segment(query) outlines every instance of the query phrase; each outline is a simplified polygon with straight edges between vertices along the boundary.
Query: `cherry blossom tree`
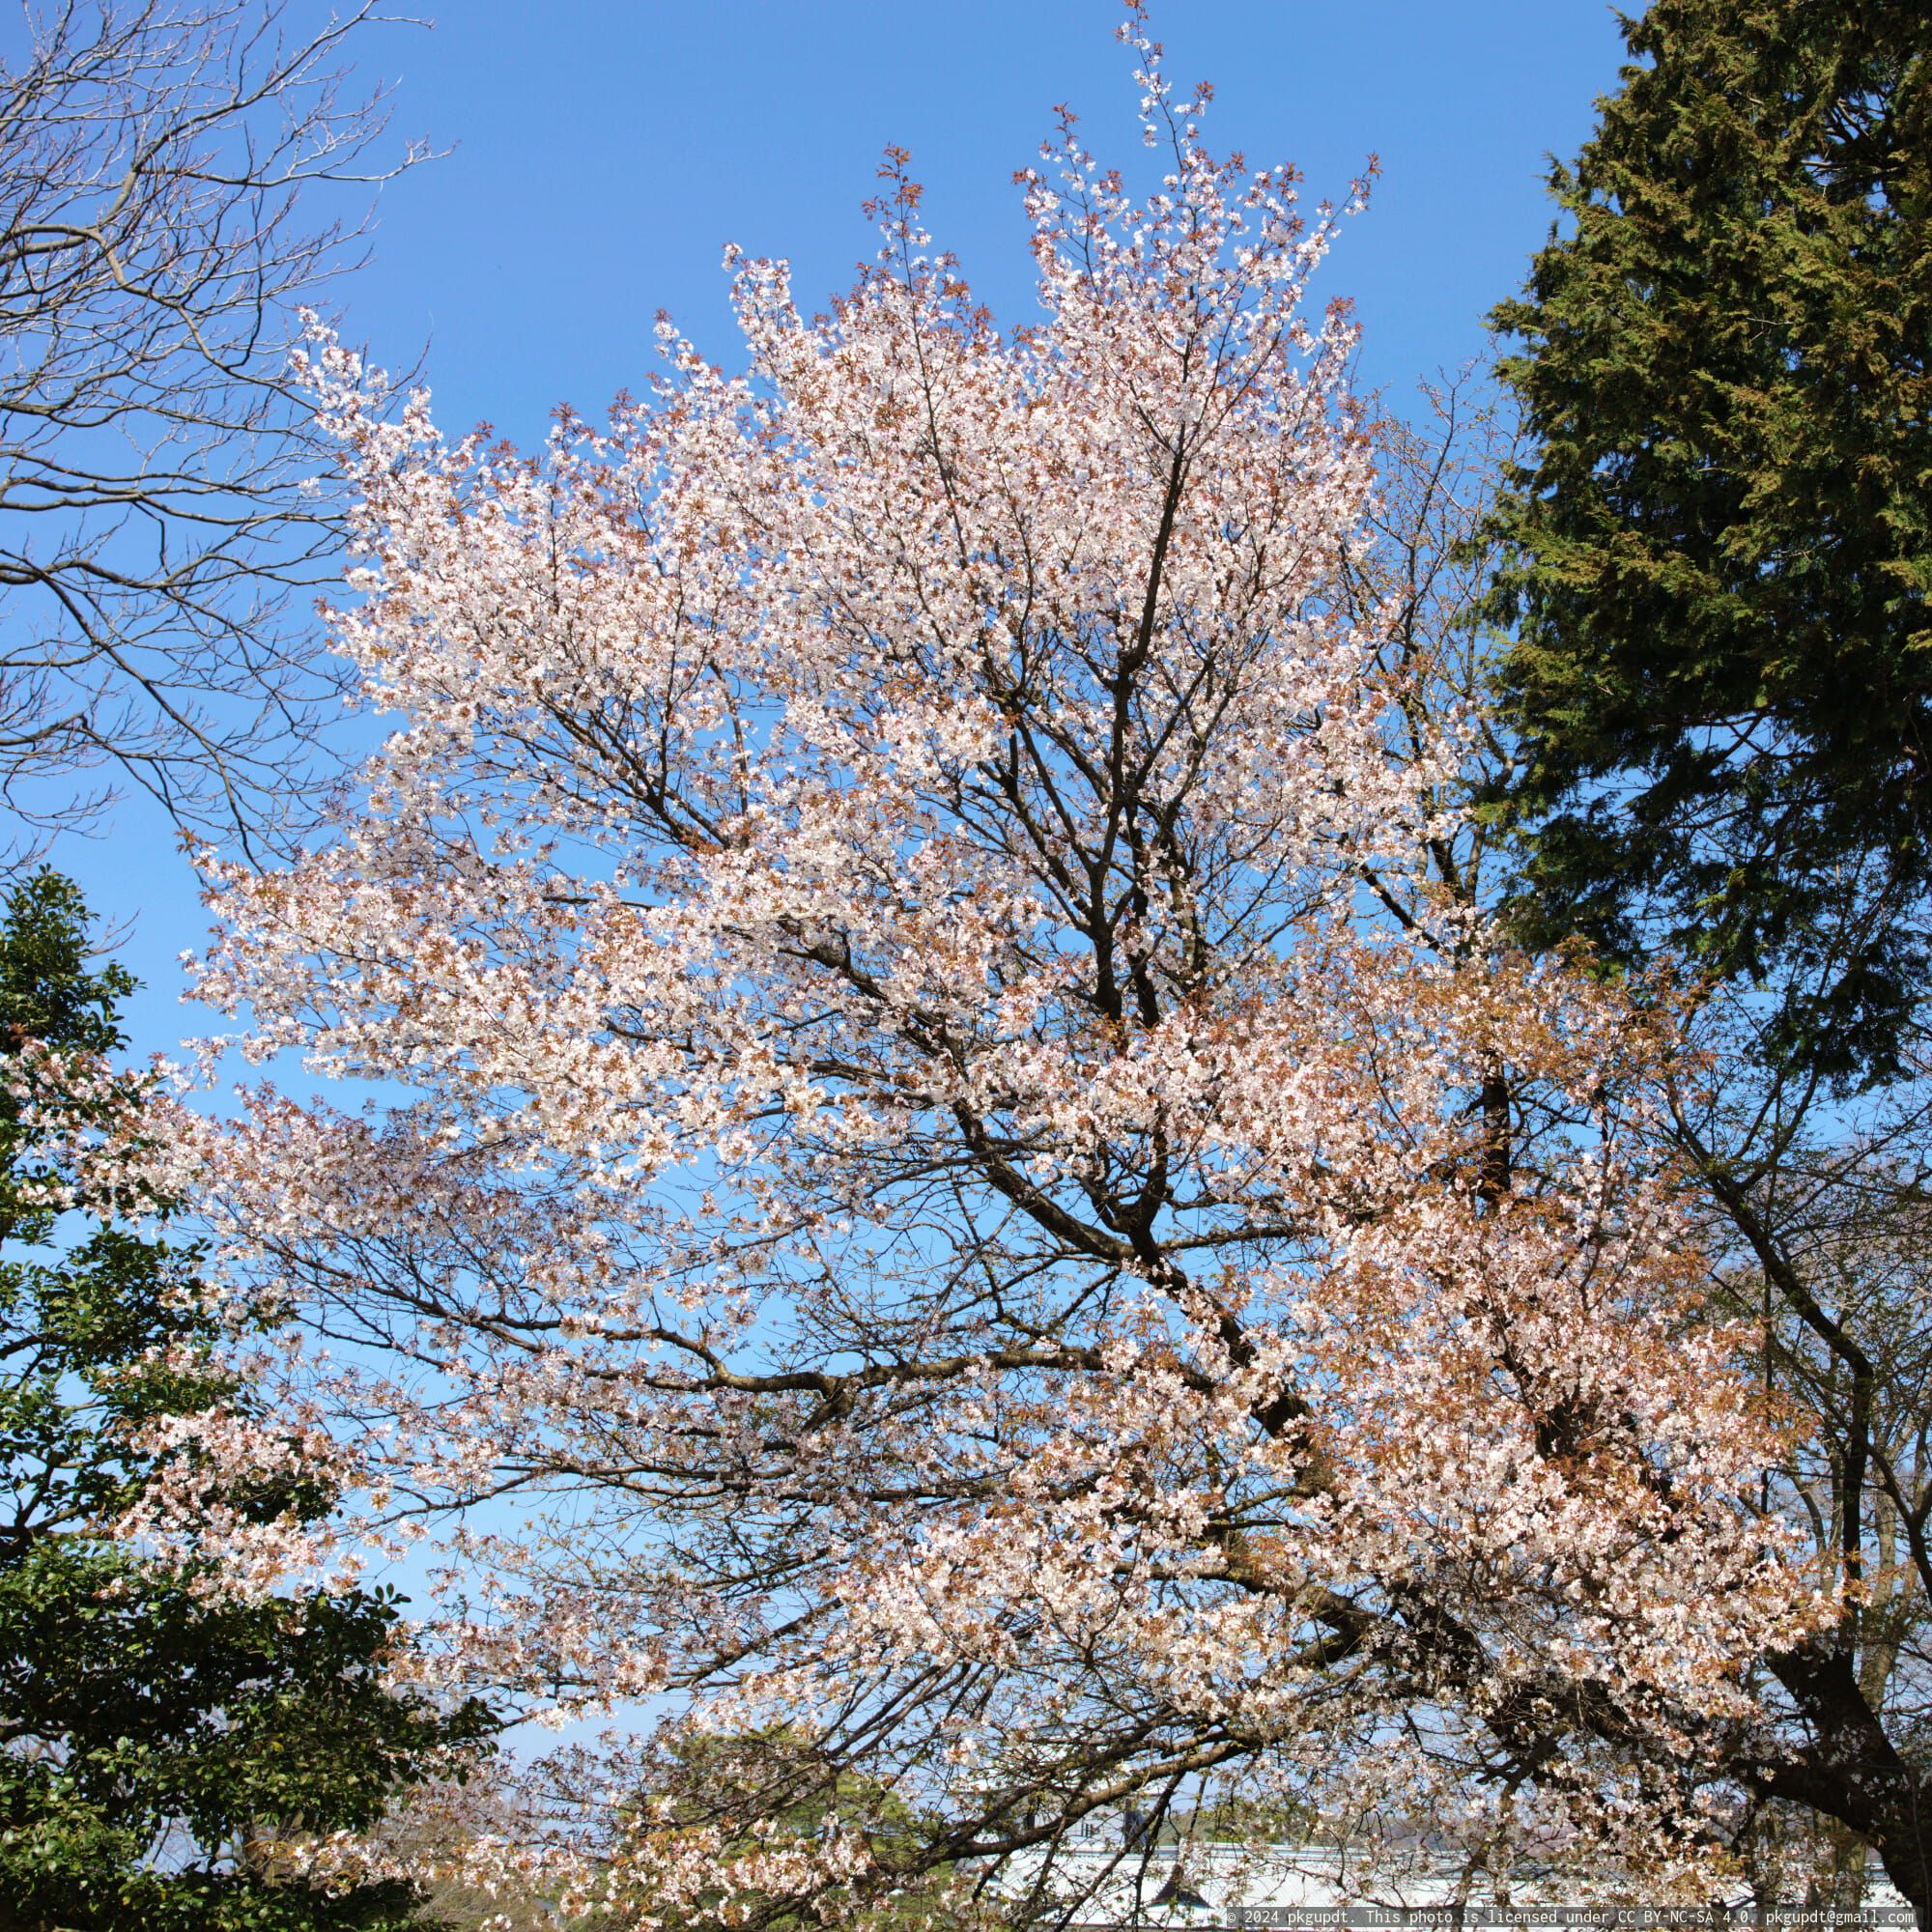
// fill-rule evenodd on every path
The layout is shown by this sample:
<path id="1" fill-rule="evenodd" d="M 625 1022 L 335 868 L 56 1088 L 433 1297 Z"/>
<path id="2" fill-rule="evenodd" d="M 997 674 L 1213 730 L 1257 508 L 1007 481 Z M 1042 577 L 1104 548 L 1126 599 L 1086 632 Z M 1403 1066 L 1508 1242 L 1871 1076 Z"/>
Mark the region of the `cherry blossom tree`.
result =
<path id="1" fill-rule="evenodd" d="M 735 1894 L 839 1916 L 944 1867 L 969 1887 L 1108 1805 L 1177 1806 L 1210 1792 L 1322 1817 L 1421 1821 L 1503 1862 L 1525 1845 L 1610 1883 L 1699 1896 L 1721 1878 L 1755 1657 L 1802 1646 L 1842 1589 L 1757 1502 L 1788 1432 L 1752 1378 L 1748 1336 L 1702 1318 L 1702 1263 L 1652 1123 L 1678 1061 L 1669 1025 L 1567 961 L 1514 955 L 1456 884 L 1463 722 L 1424 699 L 1432 666 L 1374 586 L 1375 449 L 1345 382 L 1351 326 L 1304 302 L 1337 217 L 1299 213 L 1293 175 L 1214 160 L 1133 13 L 1146 131 L 1168 172 L 1146 198 L 1089 157 L 1070 121 L 1024 185 L 1044 319 L 1002 331 L 923 233 L 903 156 L 888 157 L 879 257 L 827 318 L 800 313 L 781 264 L 732 257 L 749 367 L 725 375 L 665 327 L 666 373 L 600 429 L 565 416 L 538 458 L 438 433 L 422 394 L 391 410 L 380 376 L 324 338 L 312 371 L 360 493 L 360 564 L 335 635 L 393 731 L 328 842 L 284 871 L 226 874 L 201 987 L 264 1065 L 286 1053 L 375 1094 L 361 1112 L 251 1088 L 240 1120 L 184 1133 L 230 1267 L 310 1324 L 289 1395 L 332 1420 L 331 1477 L 361 1485 L 373 1543 L 432 1532 L 450 1555 L 440 1667 L 562 1719 L 611 1718 L 616 1737 L 555 1759 L 556 1834 L 533 1849 L 465 1838 L 475 1865 L 525 1862 L 558 1902 L 669 1918 Z M 685 1790 L 694 1738 L 809 1740 L 778 1772 Z M 882 1837 L 798 1784 L 893 1793 L 930 1829 Z M 236 1574 L 267 1577 L 303 1549 L 236 1524 Z M 208 1467 L 247 1445 L 212 1433 Z"/>

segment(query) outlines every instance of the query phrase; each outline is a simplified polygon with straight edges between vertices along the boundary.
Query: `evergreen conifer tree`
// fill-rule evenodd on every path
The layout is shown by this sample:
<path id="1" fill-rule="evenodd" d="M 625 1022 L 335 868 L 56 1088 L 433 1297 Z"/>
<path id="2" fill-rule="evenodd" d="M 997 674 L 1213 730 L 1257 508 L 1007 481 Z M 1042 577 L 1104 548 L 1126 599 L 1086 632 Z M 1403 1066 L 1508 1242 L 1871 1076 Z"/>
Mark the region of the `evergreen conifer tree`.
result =
<path id="1" fill-rule="evenodd" d="M 1517 630 L 1502 674 L 1524 753 L 1515 796 L 1533 827 L 1532 888 L 1522 908 L 1538 937 L 1577 929 L 1626 956 L 1665 935 L 1717 971 L 1776 985 L 1772 1053 L 1849 1085 L 1891 1075 L 1928 970 L 1926 893 L 1932 877 L 1932 18 L 1919 0 L 1661 0 L 1624 26 L 1634 59 L 1577 162 L 1551 176 L 1567 223 L 1536 258 L 1526 292 L 1494 318 L 1523 345 L 1501 370 L 1522 402 L 1536 451 L 1502 502 L 1497 530 L 1514 552 L 1497 602 Z"/>

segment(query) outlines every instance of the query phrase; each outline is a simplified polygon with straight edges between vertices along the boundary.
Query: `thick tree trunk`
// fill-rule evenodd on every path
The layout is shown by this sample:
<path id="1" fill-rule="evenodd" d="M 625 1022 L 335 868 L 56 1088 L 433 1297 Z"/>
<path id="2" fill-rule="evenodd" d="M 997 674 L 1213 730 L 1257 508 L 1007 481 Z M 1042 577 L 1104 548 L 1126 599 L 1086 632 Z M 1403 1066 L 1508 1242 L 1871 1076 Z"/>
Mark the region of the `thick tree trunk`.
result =
<path id="1" fill-rule="evenodd" d="M 1812 1741 L 1791 1758 L 1754 1768 L 1748 1779 L 1765 1794 L 1792 1801 L 1847 1826 L 1876 1853 L 1889 1881 L 1917 1910 L 1922 1927 L 1932 1913 L 1932 1792 L 1898 1752 L 1861 1690 L 1852 1657 L 1846 1651 L 1806 1648 L 1774 1660 L 1773 1668 L 1807 1724 Z"/>

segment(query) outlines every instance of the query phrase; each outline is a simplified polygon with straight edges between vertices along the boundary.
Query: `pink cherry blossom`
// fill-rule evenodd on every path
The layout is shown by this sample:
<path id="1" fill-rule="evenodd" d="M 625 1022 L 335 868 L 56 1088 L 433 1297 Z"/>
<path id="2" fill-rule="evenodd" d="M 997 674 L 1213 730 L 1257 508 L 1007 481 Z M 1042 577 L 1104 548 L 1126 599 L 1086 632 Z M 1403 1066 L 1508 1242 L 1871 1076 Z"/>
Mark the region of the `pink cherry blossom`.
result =
<path id="1" fill-rule="evenodd" d="M 1144 200 L 1084 152 L 1070 121 L 1025 190 L 1042 319 L 1001 330 L 924 234 L 902 156 L 884 170 L 879 258 L 824 319 L 796 308 L 783 264 L 731 256 L 747 370 L 725 375 L 666 326 L 664 373 L 600 429 L 566 414 L 538 457 L 458 438 L 325 335 L 309 371 L 361 494 L 358 565 L 333 631 L 391 732 L 328 842 L 283 871 L 225 871 L 200 989 L 264 1064 L 282 1052 L 376 1098 L 359 1113 L 252 1089 L 237 1123 L 183 1125 L 181 1177 L 209 1191 L 224 1265 L 303 1315 L 318 1342 L 280 1367 L 370 1499 L 355 1533 L 383 1548 L 426 1527 L 450 1565 L 433 1666 L 534 1711 L 637 1720 L 572 1784 L 594 1850 L 526 1848 L 573 1896 L 675 1904 L 720 1885 L 853 1900 L 892 1881 L 860 1833 L 794 1833 L 659 1804 L 682 1733 L 788 1723 L 942 1821 L 933 1857 L 971 1862 L 1039 1845 L 1093 1807 L 1245 1782 L 1341 1814 L 1379 1805 L 1470 1820 L 1692 1893 L 1712 1881 L 1709 1810 L 1726 1727 L 1752 1723 L 1747 1661 L 1815 1627 L 1835 1593 L 1752 1503 L 1782 1435 L 1742 1367 L 1743 1338 L 1696 1319 L 1701 1263 L 1644 1128 L 1670 1037 L 1572 962 L 1524 960 L 1427 881 L 1460 752 L 1453 717 L 1412 755 L 1417 688 L 1339 588 L 1364 546 L 1377 457 L 1345 383 L 1352 327 L 1304 300 L 1337 217 L 1300 212 L 1293 176 L 1213 160 L 1134 14 L 1145 124 L 1168 175 Z"/>

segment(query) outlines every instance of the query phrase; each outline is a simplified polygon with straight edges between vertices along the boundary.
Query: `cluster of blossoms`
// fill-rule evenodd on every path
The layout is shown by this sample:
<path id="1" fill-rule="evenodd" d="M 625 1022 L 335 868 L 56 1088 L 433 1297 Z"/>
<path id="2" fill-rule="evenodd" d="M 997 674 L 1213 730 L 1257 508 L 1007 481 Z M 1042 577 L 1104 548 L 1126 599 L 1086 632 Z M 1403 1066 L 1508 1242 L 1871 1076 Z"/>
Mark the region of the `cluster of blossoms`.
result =
<path id="1" fill-rule="evenodd" d="M 239 1121 L 182 1129 L 178 1184 L 210 1191 L 225 1264 L 305 1314 L 337 1353 L 302 1367 L 371 1495 L 366 1533 L 435 1523 L 466 1582 L 442 1625 L 446 1666 L 562 1715 L 660 1711 L 578 1784 L 609 1805 L 597 1887 L 662 1911 L 737 1887 L 849 1898 L 905 1876 L 851 1831 L 797 1835 L 669 1799 L 681 1738 L 808 1725 L 819 1763 L 861 1767 L 929 1820 L 926 1856 L 958 1866 L 1050 1843 L 1085 1811 L 1234 1778 L 1301 1804 L 1432 1804 L 1695 1889 L 1725 1729 L 1751 1721 L 1740 1660 L 1801 1637 L 1830 1606 L 1751 1499 L 1779 1440 L 1726 1331 L 1697 1319 L 1701 1272 L 1645 1126 L 1665 1038 L 1569 965 L 1524 962 L 1426 883 L 1456 743 L 1399 756 L 1389 721 L 1425 697 L 1341 595 L 1374 487 L 1374 450 L 1344 386 L 1350 329 L 1303 306 L 1333 223 L 1300 216 L 1291 177 L 1216 162 L 1141 36 L 1146 128 L 1174 156 L 1162 190 L 1138 201 L 1064 128 L 1056 174 L 1024 177 L 1044 320 L 1002 334 L 922 234 L 901 162 L 891 165 L 881 257 L 827 319 L 802 317 L 779 263 L 735 262 L 748 370 L 726 376 L 668 334 L 666 375 L 601 431 L 566 418 L 535 461 L 437 432 L 420 394 L 393 410 L 378 377 L 325 339 L 311 372 L 360 490 L 358 595 L 333 620 L 370 705 L 396 722 L 331 841 L 284 871 L 226 875 L 202 997 L 247 1019 L 246 1046 L 384 1094 L 361 1115 L 252 1090 Z"/>

